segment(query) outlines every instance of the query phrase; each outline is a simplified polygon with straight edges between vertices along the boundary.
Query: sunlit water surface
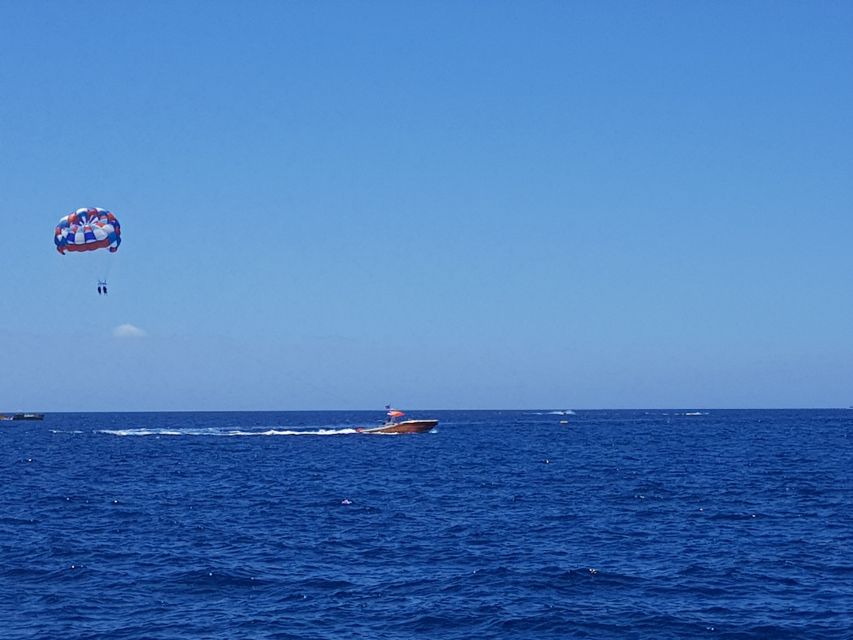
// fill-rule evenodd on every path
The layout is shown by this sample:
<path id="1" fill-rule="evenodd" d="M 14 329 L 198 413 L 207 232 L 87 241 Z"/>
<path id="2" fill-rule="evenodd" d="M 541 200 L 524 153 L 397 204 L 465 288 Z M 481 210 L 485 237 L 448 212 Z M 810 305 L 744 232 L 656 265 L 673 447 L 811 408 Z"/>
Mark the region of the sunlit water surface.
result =
<path id="1" fill-rule="evenodd" d="M 360 435 L 354 428 L 373 425 L 381 415 L 359 412 L 157 413 L 145 414 L 49 414 L 42 423 L 1 422 L 2 472 L 0 479 L 0 635 L 4 638 L 228 639 L 589 638 L 836 639 L 853 637 L 853 411 L 580 411 L 571 416 L 545 411 L 421 412 L 442 421 L 432 434 L 396 436 Z"/>

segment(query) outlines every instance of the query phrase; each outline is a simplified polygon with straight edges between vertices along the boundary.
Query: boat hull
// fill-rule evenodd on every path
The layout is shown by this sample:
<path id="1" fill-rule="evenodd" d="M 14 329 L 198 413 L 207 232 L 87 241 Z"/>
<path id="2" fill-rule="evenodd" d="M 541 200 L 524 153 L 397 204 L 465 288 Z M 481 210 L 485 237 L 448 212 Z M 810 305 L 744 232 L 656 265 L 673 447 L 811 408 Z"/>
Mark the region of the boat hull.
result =
<path id="1" fill-rule="evenodd" d="M 425 433 L 432 430 L 438 424 L 438 420 L 408 420 L 396 423 L 383 425 L 379 427 L 359 429 L 357 432 L 367 434 L 404 434 Z"/>

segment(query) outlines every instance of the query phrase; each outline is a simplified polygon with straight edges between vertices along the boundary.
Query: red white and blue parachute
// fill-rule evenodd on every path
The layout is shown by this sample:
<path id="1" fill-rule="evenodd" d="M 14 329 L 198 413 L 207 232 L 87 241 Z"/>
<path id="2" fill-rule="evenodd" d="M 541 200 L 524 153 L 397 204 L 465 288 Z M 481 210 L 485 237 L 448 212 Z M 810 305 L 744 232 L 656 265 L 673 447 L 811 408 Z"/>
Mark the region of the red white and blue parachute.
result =
<path id="1" fill-rule="evenodd" d="M 80 208 L 62 218 L 56 226 L 54 240 L 58 251 L 63 255 L 67 251 L 92 251 L 103 248 L 108 248 L 110 252 L 116 252 L 121 242 L 121 228 L 118 220 L 112 212 L 99 208 Z"/>

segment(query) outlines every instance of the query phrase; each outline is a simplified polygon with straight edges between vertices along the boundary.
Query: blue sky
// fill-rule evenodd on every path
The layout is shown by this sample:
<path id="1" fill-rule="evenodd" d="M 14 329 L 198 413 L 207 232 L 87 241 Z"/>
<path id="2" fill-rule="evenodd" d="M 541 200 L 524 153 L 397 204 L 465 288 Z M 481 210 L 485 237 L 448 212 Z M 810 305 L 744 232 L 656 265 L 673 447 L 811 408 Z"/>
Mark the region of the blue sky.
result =
<path id="1" fill-rule="evenodd" d="M 853 180 L 853 4 L 842 2 L 41 2 L 0 1 L 0 190 L 7 229 L 3 254 L 0 410 L 206 410 L 381 408 L 385 403 L 420 408 L 819 407 L 853 405 Z M 123 244 L 113 256 L 58 255 L 52 229 L 61 216 L 83 205 L 110 208 L 122 222 Z M 95 288 L 101 272 L 109 270 L 110 296 L 99 299 Z"/>

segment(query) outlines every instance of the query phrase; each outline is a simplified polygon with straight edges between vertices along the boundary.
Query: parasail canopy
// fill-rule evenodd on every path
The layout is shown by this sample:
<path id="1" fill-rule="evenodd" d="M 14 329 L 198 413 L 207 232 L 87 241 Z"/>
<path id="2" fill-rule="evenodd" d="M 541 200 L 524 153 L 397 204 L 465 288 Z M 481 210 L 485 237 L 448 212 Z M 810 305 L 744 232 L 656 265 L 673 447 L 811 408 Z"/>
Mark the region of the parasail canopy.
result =
<path id="1" fill-rule="evenodd" d="M 81 208 L 61 218 L 56 227 L 54 240 L 57 249 L 62 255 L 67 251 L 92 251 L 104 248 L 108 248 L 110 252 L 116 252 L 121 242 L 121 230 L 119 221 L 112 212 L 99 208 Z"/>

